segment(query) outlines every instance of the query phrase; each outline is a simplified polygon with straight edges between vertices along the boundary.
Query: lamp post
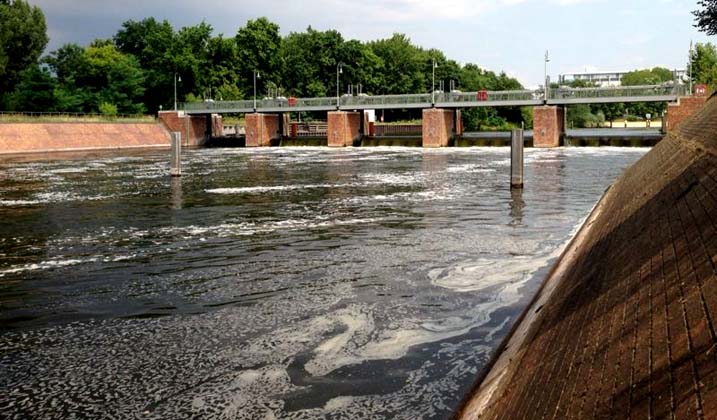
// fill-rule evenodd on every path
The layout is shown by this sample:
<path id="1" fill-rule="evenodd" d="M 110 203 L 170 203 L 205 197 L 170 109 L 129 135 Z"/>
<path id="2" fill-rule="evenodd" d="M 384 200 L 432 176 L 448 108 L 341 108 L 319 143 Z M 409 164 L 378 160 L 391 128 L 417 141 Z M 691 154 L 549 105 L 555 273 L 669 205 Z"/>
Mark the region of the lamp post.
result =
<path id="1" fill-rule="evenodd" d="M 691 40 L 690 44 L 689 57 L 689 73 L 688 77 L 689 85 L 689 90 L 688 95 L 692 96 L 692 83 L 693 85 L 692 76 L 692 72 L 693 52 L 693 44 Z"/>
<path id="2" fill-rule="evenodd" d="M 438 66 L 434 58 L 432 61 L 432 105 L 435 106 L 435 70 Z"/>
<path id="3" fill-rule="evenodd" d="M 175 71 L 174 76 L 174 111 L 177 111 L 177 83 L 182 81 L 181 76 L 178 76 L 178 75 Z"/>
<path id="4" fill-rule="evenodd" d="M 548 96 L 548 92 L 549 86 L 548 86 L 547 65 L 549 61 L 550 63 L 549 55 L 549 51 L 547 50 L 545 51 L 544 68 L 544 100 L 547 104 Z"/>
<path id="5" fill-rule="evenodd" d="M 343 72 L 341 63 L 337 63 L 336 84 L 336 102 L 337 110 L 340 109 L 340 91 L 339 84 L 340 82 L 339 77 Z"/>
<path id="6" fill-rule="evenodd" d="M 253 81 L 254 95 L 254 111 L 256 114 L 257 110 L 257 79 L 260 79 L 260 74 L 256 69 L 253 73 L 254 77 Z"/>

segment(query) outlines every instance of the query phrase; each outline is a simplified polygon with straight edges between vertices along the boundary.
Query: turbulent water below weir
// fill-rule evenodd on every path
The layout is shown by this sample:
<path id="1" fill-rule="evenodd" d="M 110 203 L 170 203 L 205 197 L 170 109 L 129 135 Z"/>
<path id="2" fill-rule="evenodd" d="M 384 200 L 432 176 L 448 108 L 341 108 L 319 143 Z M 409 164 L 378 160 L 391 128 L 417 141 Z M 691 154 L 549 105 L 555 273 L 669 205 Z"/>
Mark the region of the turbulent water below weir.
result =
<path id="1" fill-rule="evenodd" d="M 646 149 L 526 149 L 526 188 L 522 193 L 509 190 L 509 148 L 482 148 L 437 150 L 372 148 L 368 149 L 197 149 L 184 153 L 185 177 L 169 180 L 167 151 L 127 157 L 96 157 L 89 160 L 0 164 L 0 411 L 3 417 L 226 418 L 249 419 L 294 418 L 447 418 L 534 293 L 550 265 L 609 184 Z"/>

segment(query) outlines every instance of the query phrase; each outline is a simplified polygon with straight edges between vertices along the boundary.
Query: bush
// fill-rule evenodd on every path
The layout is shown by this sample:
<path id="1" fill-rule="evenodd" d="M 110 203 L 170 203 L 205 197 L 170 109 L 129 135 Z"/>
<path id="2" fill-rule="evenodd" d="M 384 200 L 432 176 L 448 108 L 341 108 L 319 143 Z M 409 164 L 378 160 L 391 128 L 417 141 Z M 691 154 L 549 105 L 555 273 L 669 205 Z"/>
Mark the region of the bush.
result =
<path id="1" fill-rule="evenodd" d="M 99 104 L 99 111 L 102 115 L 107 116 L 116 116 L 118 113 L 118 109 L 116 105 L 111 103 L 103 102 Z"/>

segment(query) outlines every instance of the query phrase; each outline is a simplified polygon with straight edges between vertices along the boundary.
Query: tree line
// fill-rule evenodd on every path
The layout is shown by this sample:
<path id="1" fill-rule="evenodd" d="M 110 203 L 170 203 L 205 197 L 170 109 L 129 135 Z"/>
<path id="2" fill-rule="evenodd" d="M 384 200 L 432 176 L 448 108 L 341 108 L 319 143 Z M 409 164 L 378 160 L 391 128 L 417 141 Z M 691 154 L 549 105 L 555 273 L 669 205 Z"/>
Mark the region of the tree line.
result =
<path id="1" fill-rule="evenodd" d="M 436 62 L 436 84 L 464 91 L 523 89 L 518 81 L 502 72 L 489 71 L 476 64 L 460 64 L 437 49 L 425 49 L 413 44 L 405 34 L 395 34 L 389 38 L 366 42 L 346 39 L 336 30 L 319 31 L 312 28 L 282 36 L 278 25 L 265 18 L 250 20 L 232 36 L 214 33 L 212 26 L 204 22 L 176 30 L 168 21 L 151 18 L 125 21 L 112 38 L 95 40 L 88 45 L 67 44 L 43 56 L 48 40 L 46 23 L 41 9 L 22 0 L 0 0 L 0 110 L 15 111 L 135 113 L 152 113 L 173 107 L 176 81 L 178 101 L 251 99 L 254 94 L 254 73 L 258 73 L 257 86 L 258 96 L 277 95 L 303 97 L 335 96 L 337 65 L 341 64 L 340 92 L 345 93 L 350 84 L 358 91 L 372 95 L 430 92 L 432 88 L 432 70 Z M 493 128 L 522 123 L 531 126 L 531 110 L 523 108 L 484 108 L 465 110 L 464 117 L 467 129 Z M 698 44 L 694 51 L 693 81 L 717 85 L 717 54 L 712 44 Z M 628 107 L 597 105 L 571 111 L 579 125 L 616 118 L 628 109 L 631 114 L 640 115 L 649 110 L 660 113 L 645 105 Z M 636 72 L 626 77 L 625 84 L 659 83 L 671 78 L 671 72 L 664 68 Z M 394 111 L 396 117 L 411 117 L 410 111 Z"/>

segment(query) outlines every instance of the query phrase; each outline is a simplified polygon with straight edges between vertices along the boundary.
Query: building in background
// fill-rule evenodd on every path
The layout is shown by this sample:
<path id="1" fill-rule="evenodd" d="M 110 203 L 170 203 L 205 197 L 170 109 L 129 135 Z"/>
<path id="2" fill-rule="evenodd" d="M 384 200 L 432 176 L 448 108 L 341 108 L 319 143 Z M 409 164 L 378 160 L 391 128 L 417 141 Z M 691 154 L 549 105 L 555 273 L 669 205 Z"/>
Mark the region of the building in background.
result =
<path id="1" fill-rule="evenodd" d="M 610 87 L 621 86 L 622 82 L 622 77 L 630 71 L 623 71 L 621 72 L 589 72 L 565 74 L 559 75 L 559 85 L 565 85 L 577 80 L 583 80 L 594 84 L 600 87 Z M 683 83 L 687 78 L 687 70 L 674 70 L 675 78 L 679 83 Z"/>

